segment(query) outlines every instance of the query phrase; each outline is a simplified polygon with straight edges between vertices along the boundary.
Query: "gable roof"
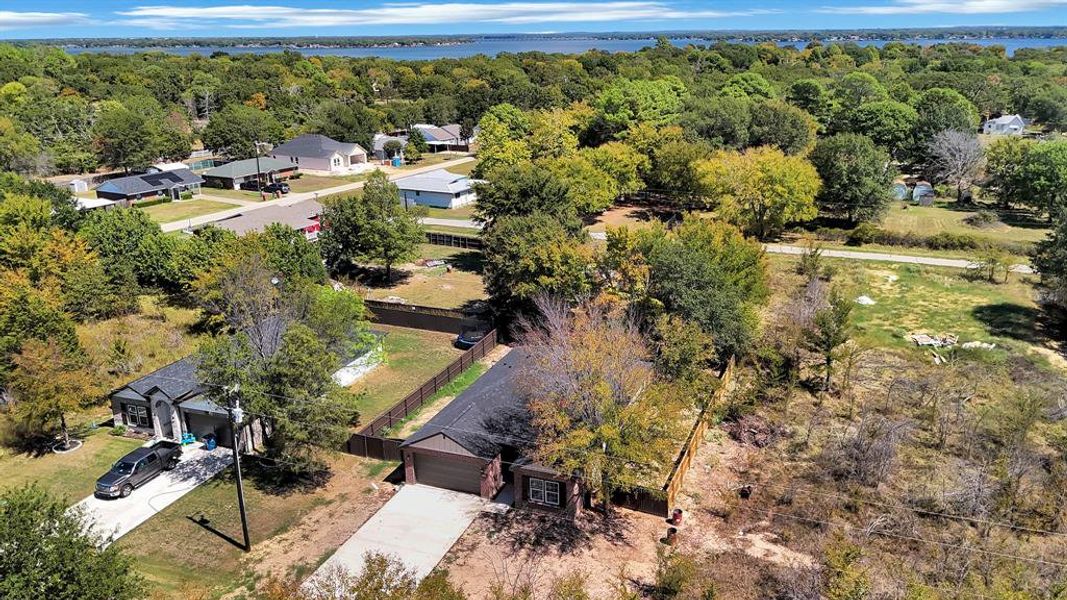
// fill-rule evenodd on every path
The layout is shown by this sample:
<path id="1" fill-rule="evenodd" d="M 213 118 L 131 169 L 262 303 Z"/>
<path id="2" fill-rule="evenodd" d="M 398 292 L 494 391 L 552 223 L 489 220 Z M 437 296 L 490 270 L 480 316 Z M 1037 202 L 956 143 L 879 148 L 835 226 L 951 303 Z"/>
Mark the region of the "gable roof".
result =
<path id="1" fill-rule="evenodd" d="M 176 187 L 193 185 L 204 183 L 204 179 L 186 168 L 176 170 L 142 174 L 113 179 L 106 182 L 97 187 L 97 190 L 102 191 L 123 194 L 128 196 L 172 189 Z"/>
<path id="2" fill-rule="evenodd" d="M 199 392 L 202 388 L 197 377 L 197 368 L 198 362 L 195 355 L 178 360 L 127 384 L 119 389 L 129 389 L 146 398 L 157 390 L 172 400 L 187 396 Z"/>
<path id="3" fill-rule="evenodd" d="M 400 447 L 407 447 L 439 435 L 446 437 L 474 455 L 487 460 L 493 459 L 505 446 L 518 448 L 526 445 L 531 437 L 529 429 L 529 413 L 525 402 L 517 392 L 515 384 L 518 374 L 528 355 L 522 348 L 516 348 L 492 367 L 415 433 L 402 443 Z"/>
<path id="4" fill-rule="evenodd" d="M 267 173 L 294 169 L 298 166 L 288 161 L 269 157 L 262 157 L 258 159 L 259 166 L 257 172 L 257 158 L 236 161 L 215 167 L 204 172 L 202 176 L 234 179 L 255 176 L 258 172 Z"/>
<path id="5" fill-rule="evenodd" d="M 408 136 L 397 136 L 382 134 L 379 133 L 374 135 L 373 142 L 373 150 L 376 152 L 384 151 L 384 145 L 391 141 L 396 141 L 400 143 L 402 147 L 406 146 L 408 142 Z"/>
<path id="6" fill-rule="evenodd" d="M 1025 124 L 1025 120 L 1018 114 L 1012 115 L 1004 115 L 990 120 L 986 122 L 995 124 L 1006 125 L 1011 124 L 1015 122 L 1020 122 Z"/>
<path id="7" fill-rule="evenodd" d="M 470 190 L 473 182 L 466 176 L 450 172 L 445 169 L 438 169 L 431 171 L 399 179 L 394 182 L 400 190 L 405 190 L 446 193 L 452 194 L 465 192 Z"/>
<path id="8" fill-rule="evenodd" d="M 458 125 L 455 125 L 455 134 L 447 129 L 454 126 L 448 125 L 441 127 L 429 124 L 414 124 L 413 128 L 418 129 L 423 135 L 427 142 L 449 142 L 458 141 L 459 136 Z"/>
<path id="9" fill-rule="evenodd" d="M 277 155 L 313 158 L 328 158 L 336 154 L 346 155 L 367 154 L 359 144 L 339 142 L 323 135 L 313 134 L 304 134 L 274 148 L 270 154 Z"/>
<path id="10" fill-rule="evenodd" d="M 314 200 L 306 200 L 287 206 L 275 205 L 243 213 L 214 223 L 218 227 L 229 230 L 240 236 L 250 232 L 262 231 L 269 225 L 276 223 L 287 225 L 299 231 L 317 223 L 317 219 L 322 211 L 322 204 Z"/>

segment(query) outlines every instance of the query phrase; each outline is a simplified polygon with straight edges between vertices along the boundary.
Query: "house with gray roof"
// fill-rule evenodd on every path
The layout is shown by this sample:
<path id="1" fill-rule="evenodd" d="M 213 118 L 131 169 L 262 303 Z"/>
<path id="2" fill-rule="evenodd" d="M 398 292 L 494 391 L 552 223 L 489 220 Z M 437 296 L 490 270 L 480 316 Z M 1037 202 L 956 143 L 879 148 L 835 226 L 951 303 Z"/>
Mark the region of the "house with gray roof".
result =
<path id="1" fill-rule="evenodd" d="M 395 180 L 401 199 L 407 208 L 416 205 L 440 208 L 456 208 L 476 202 L 476 195 L 472 185 L 476 182 L 467 176 L 453 173 L 443 168 Z"/>
<path id="2" fill-rule="evenodd" d="M 201 186 L 205 180 L 188 169 L 177 169 L 175 170 L 147 173 L 111 179 L 100 185 L 96 189 L 97 196 L 104 199 L 130 202 L 144 199 L 165 198 L 176 200 L 185 192 L 199 193 Z"/>
<path id="3" fill-rule="evenodd" d="M 457 124 L 450 124 L 439 126 L 428 124 L 416 124 L 411 127 L 420 131 L 432 152 L 451 151 L 459 151 L 464 152 L 469 151 L 469 145 L 472 140 L 464 138 L 461 133 L 461 126 Z"/>
<path id="4" fill-rule="evenodd" d="M 299 167 L 291 162 L 270 157 L 260 157 L 258 161 L 254 158 L 227 163 L 210 169 L 202 173 L 207 186 L 222 189 L 240 189 L 240 184 L 261 179 L 266 183 L 271 183 L 288 179 L 297 173 Z"/>
<path id="5" fill-rule="evenodd" d="M 198 358 L 194 355 L 183 358 L 135 380 L 111 392 L 110 398 L 115 425 L 122 425 L 135 432 L 161 439 L 180 440 L 187 432 L 199 440 L 209 434 L 214 435 L 220 445 L 229 446 L 232 434 L 228 412 L 210 399 L 205 393 L 208 389 L 200 380 L 198 372 Z M 332 378 L 338 385 L 349 386 L 380 363 L 383 358 L 382 343 L 385 333 L 372 331 L 369 342 L 342 354 L 342 366 L 333 373 Z M 278 319 L 269 319 L 246 332 L 260 348 L 271 355 L 279 347 L 285 327 Z M 244 438 L 250 440 L 254 446 L 261 443 L 264 433 L 263 425 L 254 421 L 247 426 Z"/>
<path id="6" fill-rule="evenodd" d="M 1016 113 L 1012 115 L 1005 115 L 988 120 L 983 125 L 983 133 L 990 135 L 1023 135 L 1027 123 L 1025 119 Z"/>
<path id="7" fill-rule="evenodd" d="M 528 406 L 515 384 L 529 355 L 521 347 L 512 350 L 417 431 L 400 445 L 403 456 L 406 483 L 426 485 L 479 495 L 488 499 L 496 497 L 506 485 L 513 485 L 515 506 L 578 516 L 584 501 L 584 490 L 579 479 L 538 463 L 529 456 L 536 433 L 532 428 Z"/>
<path id="8" fill-rule="evenodd" d="M 337 175 L 361 172 L 369 167 L 367 153 L 359 144 L 340 142 L 322 135 L 314 134 L 304 134 L 274 148 L 271 152 L 271 158 L 289 162 L 299 167 L 302 171 L 316 174 Z"/>
<path id="9" fill-rule="evenodd" d="M 239 237 L 251 232 L 262 232 L 268 226 L 276 223 L 286 225 L 304 233 L 308 240 L 316 240 L 321 229 L 320 218 L 322 211 L 322 204 L 315 200 L 305 200 L 287 206 L 281 205 L 275 205 L 253 210 L 213 223 L 214 226 L 232 231 Z"/>
<path id="10" fill-rule="evenodd" d="M 403 157 L 403 153 L 408 143 L 408 136 L 404 135 L 393 135 L 378 133 L 373 137 L 373 153 L 376 160 L 386 160 L 394 157 L 386 149 L 387 144 L 394 142 L 400 145 L 400 156 Z"/>

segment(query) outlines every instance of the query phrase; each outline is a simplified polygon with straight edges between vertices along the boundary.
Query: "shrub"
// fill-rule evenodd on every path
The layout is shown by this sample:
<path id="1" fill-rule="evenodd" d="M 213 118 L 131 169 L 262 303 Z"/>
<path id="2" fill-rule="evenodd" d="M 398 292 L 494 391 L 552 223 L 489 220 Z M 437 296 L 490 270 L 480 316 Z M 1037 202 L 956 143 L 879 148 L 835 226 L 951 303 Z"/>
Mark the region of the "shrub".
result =
<path id="1" fill-rule="evenodd" d="M 927 238 L 925 244 L 928 248 L 936 250 L 972 250 L 977 249 L 983 245 L 978 238 L 969 234 L 956 234 L 949 232 L 940 232 Z"/>
<path id="2" fill-rule="evenodd" d="M 977 228 L 988 228 L 1000 224 L 1000 219 L 996 212 L 989 210 L 981 210 L 963 220 L 968 225 Z"/>
<path id="3" fill-rule="evenodd" d="M 878 242 L 883 236 L 883 231 L 876 226 L 870 223 L 861 223 L 848 234 L 847 244 L 853 246 L 859 246 Z"/>
<path id="4" fill-rule="evenodd" d="M 109 430 L 109 434 L 113 436 L 122 436 L 126 434 L 127 430 L 127 426 L 122 424 L 117 424 Z"/>
<path id="5" fill-rule="evenodd" d="M 193 198 L 193 193 L 190 191 L 183 191 L 180 195 L 180 199 L 184 200 L 188 200 Z"/>

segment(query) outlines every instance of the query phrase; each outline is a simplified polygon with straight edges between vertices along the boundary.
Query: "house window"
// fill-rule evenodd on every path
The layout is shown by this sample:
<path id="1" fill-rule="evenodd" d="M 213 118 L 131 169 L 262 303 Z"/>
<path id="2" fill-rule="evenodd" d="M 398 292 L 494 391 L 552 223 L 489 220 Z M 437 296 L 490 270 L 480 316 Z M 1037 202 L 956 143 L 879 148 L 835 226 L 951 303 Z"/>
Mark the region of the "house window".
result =
<path id="1" fill-rule="evenodd" d="M 553 506 L 560 507 L 560 482 L 531 478 L 529 480 L 529 499 L 531 502 Z"/>
<path id="2" fill-rule="evenodd" d="M 126 424 L 130 426 L 146 428 L 152 427 L 150 412 L 148 408 L 144 406 L 123 404 L 123 413 Z"/>

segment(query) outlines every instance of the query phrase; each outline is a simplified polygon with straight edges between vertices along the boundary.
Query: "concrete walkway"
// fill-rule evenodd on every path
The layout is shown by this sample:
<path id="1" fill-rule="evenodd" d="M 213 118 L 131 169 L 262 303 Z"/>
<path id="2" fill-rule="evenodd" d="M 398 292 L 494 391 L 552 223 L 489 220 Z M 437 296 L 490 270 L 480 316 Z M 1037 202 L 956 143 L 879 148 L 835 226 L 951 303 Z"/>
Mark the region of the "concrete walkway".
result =
<path id="1" fill-rule="evenodd" d="M 449 219 L 430 217 L 425 217 L 419 220 L 423 225 L 428 225 L 445 226 L 466 229 L 471 229 L 473 234 L 482 229 L 482 224 L 472 220 L 456 219 Z"/>
<path id="2" fill-rule="evenodd" d="M 188 219 L 162 224 L 161 229 L 165 232 L 180 231 L 186 229 L 191 229 L 236 216 L 272 206 L 289 206 L 307 200 L 311 200 L 330 195 L 361 189 L 366 181 L 351 182 L 333 187 L 311 192 L 293 193 L 278 199 L 252 203 L 246 206 L 242 206 Z M 467 163 L 476 159 L 468 156 L 432 165 L 395 173 L 388 177 L 392 181 L 417 174 Z M 220 197 L 216 198 L 206 194 L 204 198 L 232 202 L 232 200 Z"/>
<path id="3" fill-rule="evenodd" d="M 448 551 L 481 512 L 501 510 L 498 505 L 475 495 L 422 485 L 405 485 L 327 560 L 320 566 L 304 585 L 312 589 L 327 585 L 331 575 L 340 569 L 357 576 L 363 569 L 365 553 L 372 551 L 397 557 L 421 580 L 432 571 Z"/>
<path id="4" fill-rule="evenodd" d="M 210 452 L 199 447 L 186 447 L 177 468 L 166 471 L 137 489 L 127 498 L 106 499 L 89 496 L 74 506 L 83 508 L 88 517 L 94 521 L 93 530 L 103 536 L 110 536 L 112 541 L 117 540 L 221 471 L 232 462 L 232 450 L 220 446 Z"/>

